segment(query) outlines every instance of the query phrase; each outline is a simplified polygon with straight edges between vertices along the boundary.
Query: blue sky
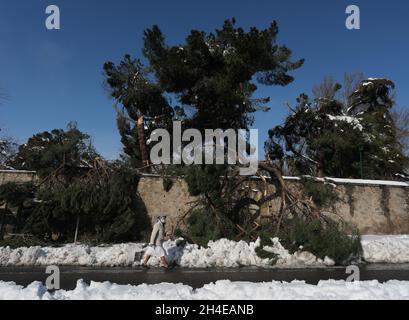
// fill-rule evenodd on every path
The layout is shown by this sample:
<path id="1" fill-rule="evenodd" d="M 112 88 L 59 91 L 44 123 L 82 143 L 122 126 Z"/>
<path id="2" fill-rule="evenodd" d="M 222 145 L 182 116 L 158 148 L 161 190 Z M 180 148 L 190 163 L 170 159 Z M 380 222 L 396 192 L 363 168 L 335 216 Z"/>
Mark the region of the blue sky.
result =
<path id="1" fill-rule="evenodd" d="M 280 30 L 278 42 L 289 46 L 293 51 L 293 59 L 306 58 L 306 64 L 294 73 L 296 81 L 287 87 L 262 87 L 258 95 L 271 97 L 271 112 L 257 114 L 254 128 L 259 129 L 259 146 L 262 148 L 268 129 L 282 122 L 287 113 L 286 102 L 293 103 L 300 92 L 310 92 L 313 85 L 320 82 L 325 75 L 332 75 L 341 81 L 345 72 L 362 71 L 369 77 L 387 77 L 396 82 L 397 106 L 409 108 L 408 56 L 409 2 L 405 0 L 391 0 L 387 2 L 376 0 L 288 0 L 284 1 L 270 0 L 263 1 L 213 0 L 202 1 L 184 0 L 171 1 L 85 0 L 0 0 L 0 87 L 10 96 L 0 107 L 0 126 L 4 133 L 22 142 L 35 133 L 56 128 L 64 128 L 69 121 L 74 120 L 78 122 L 80 129 L 90 134 L 97 149 L 108 159 L 116 158 L 121 149 L 120 139 L 116 129 L 113 103 L 103 88 L 102 64 L 109 60 L 118 62 L 125 53 L 141 56 L 143 30 L 157 23 L 165 34 L 168 44 L 177 44 L 182 42 L 191 29 L 211 31 L 220 26 L 226 18 L 235 17 L 238 25 L 247 28 L 251 26 L 267 28 L 272 20 L 278 20 Z M 345 29 L 345 10 L 348 4 L 357 4 L 361 11 L 361 31 L 352 31 Z M 61 30 L 48 31 L 45 27 L 45 8 L 52 4 L 58 5 L 61 11 Z"/>

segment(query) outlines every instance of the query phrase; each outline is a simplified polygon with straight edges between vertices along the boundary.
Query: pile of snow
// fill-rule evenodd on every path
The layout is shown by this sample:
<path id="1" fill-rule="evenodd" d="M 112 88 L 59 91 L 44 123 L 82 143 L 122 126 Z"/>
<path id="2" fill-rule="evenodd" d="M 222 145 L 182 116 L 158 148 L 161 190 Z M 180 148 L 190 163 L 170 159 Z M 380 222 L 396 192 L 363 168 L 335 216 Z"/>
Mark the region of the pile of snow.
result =
<path id="1" fill-rule="evenodd" d="M 87 245 L 82 245 L 68 244 L 61 247 L 42 247 L 38 246 L 32 247 L 23 247 L 15 249 L 8 247 L 0 247 L 0 266 L 7 266 L 11 265 L 22 266 L 66 265 L 95 266 L 105 266 L 109 267 L 118 266 L 133 266 L 135 257 L 138 253 L 143 251 L 143 244 L 133 243 L 118 244 L 107 246 L 92 247 Z"/>
<path id="2" fill-rule="evenodd" d="M 306 251 L 300 250 L 292 254 L 282 246 L 278 238 L 273 238 L 270 246 L 265 246 L 263 250 L 276 254 L 276 262 L 272 259 L 262 259 L 257 255 L 256 250 L 260 245 L 260 240 L 248 243 L 243 241 L 238 242 L 225 239 L 210 241 L 207 247 L 203 247 L 193 244 L 185 244 L 182 239 L 164 242 L 164 247 L 167 252 L 169 261 L 174 262 L 181 267 L 198 268 L 224 267 L 229 268 L 244 266 L 271 267 L 273 265 L 279 267 L 306 267 L 333 266 L 334 262 L 328 256 L 323 260 Z M 60 265 L 99 266 L 111 267 L 118 266 L 141 266 L 144 252 L 146 248 L 144 243 L 127 243 L 104 246 L 92 246 L 77 244 L 70 244 L 60 247 L 25 247 L 14 249 L 7 247 L 0 247 L 0 266 L 37 266 Z M 399 236 L 362 236 L 362 244 L 365 261 L 372 263 L 409 263 L 409 234 Z M 159 266 L 159 259 L 153 257 L 149 263 L 153 266 Z"/>
<path id="3" fill-rule="evenodd" d="M 14 249 L 7 247 L 0 247 L 0 266 L 7 266 L 14 265 L 21 266 L 70 265 L 93 266 L 137 266 L 141 265 L 145 247 L 143 243 L 129 243 L 94 247 L 86 245 L 77 245 L 71 244 L 60 247 L 25 247 Z M 179 266 L 192 268 L 231 267 L 247 266 L 270 267 L 274 259 L 261 259 L 256 253 L 256 248 L 260 246 L 260 240 L 248 243 L 243 241 L 237 242 L 225 239 L 210 241 L 207 247 L 200 247 L 194 244 L 182 244 L 182 238 L 175 241 L 168 241 L 163 244 L 170 262 L 176 262 Z M 283 248 L 278 239 L 273 239 L 272 246 L 264 247 L 267 251 L 275 253 L 278 259 L 276 266 L 294 266 L 296 267 L 333 265 L 333 261 L 328 258 L 324 261 L 307 252 L 298 252 L 291 254 Z M 154 266 L 159 266 L 159 259 L 152 257 L 150 264 Z"/>
<path id="4" fill-rule="evenodd" d="M 213 267 L 230 267 L 249 266 L 268 267 L 272 265 L 274 259 L 261 259 L 257 254 L 255 250 L 260 246 L 260 239 L 254 242 L 249 243 L 242 241 L 237 242 L 225 239 L 221 239 L 216 241 L 210 241 L 207 247 L 200 247 L 196 245 L 187 244 L 183 250 L 175 251 L 175 255 L 172 255 L 172 244 L 168 241 L 165 245 L 171 261 L 176 261 L 180 266 L 193 268 L 196 267 L 202 268 Z M 274 266 L 290 266 L 294 267 L 311 266 L 322 266 L 326 264 L 332 265 L 335 263 L 331 260 L 326 258 L 325 262 L 308 252 L 297 252 L 291 255 L 281 244 L 277 237 L 272 240 L 272 246 L 266 246 L 262 249 L 277 255 L 277 260 Z"/>
<path id="5" fill-rule="evenodd" d="M 255 251 L 260 244 L 260 241 L 247 243 L 243 241 L 236 242 L 225 239 L 221 239 L 216 241 L 210 241 L 207 247 L 203 247 L 193 244 L 186 244 L 185 247 L 180 250 L 174 250 L 173 243 L 169 241 L 164 243 L 164 246 L 168 254 L 171 261 L 176 261 L 180 266 L 193 268 L 222 267 L 256 266 L 266 266 L 271 265 L 271 261 L 268 259 L 262 259 L 258 257 Z M 157 264 L 157 261 L 153 260 L 153 264 Z"/>
<path id="6" fill-rule="evenodd" d="M 151 285 L 144 284 L 136 286 L 115 284 L 108 282 L 100 283 L 92 281 L 89 285 L 79 279 L 75 289 L 70 291 L 60 290 L 50 293 L 41 282 L 34 282 L 25 288 L 12 282 L 0 282 L 0 299 L 40 300 L 375 300 L 379 299 L 386 300 L 392 299 L 399 300 L 409 300 L 409 282 L 393 280 L 382 284 L 377 281 L 368 281 L 352 283 L 332 280 L 319 282 L 318 285 L 310 285 L 302 281 L 294 281 L 290 283 L 276 281 L 263 283 L 239 282 L 232 282 L 228 280 L 219 281 L 215 283 L 207 284 L 196 290 L 187 285 L 166 283 Z"/>
<path id="7" fill-rule="evenodd" d="M 272 241 L 272 246 L 265 246 L 263 249 L 268 252 L 276 254 L 278 258 L 276 264 L 278 266 L 320 266 L 324 265 L 328 266 L 332 266 L 336 263 L 333 260 L 326 256 L 324 260 L 318 258 L 310 252 L 306 251 L 302 251 L 302 246 L 299 251 L 294 253 L 295 254 L 290 254 L 289 251 L 282 246 L 278 238 L 274 238 Z"/>
<path id="8" fill-rule="evenodd" d="M 372 235 L 362 236 L 361 242 L 363 249 L 364 257 L 367 262 L 372 263 L 409 263 L 409 235 L 390 235 L 386 236 L 384 235 L 380 236 Z"/>

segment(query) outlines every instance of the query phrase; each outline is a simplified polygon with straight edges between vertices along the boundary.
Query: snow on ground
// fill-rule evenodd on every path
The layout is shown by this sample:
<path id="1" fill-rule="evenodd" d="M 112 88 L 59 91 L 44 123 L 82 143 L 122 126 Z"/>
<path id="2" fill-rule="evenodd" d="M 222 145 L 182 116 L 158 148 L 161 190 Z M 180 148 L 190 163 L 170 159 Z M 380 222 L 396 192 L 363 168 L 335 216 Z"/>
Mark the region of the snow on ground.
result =
<path id="1" fill-rule="evenodd" d="M 319 259 L 311 253 L 306 251 L 300 251 L 290 254 L 289 251 L 282 246 L 278 238 L 272 238 L 272 246 L 265 246 L 263 249 L 268 252 L 274 253 L 279 257 L 275 265 L 278 266 L 282 266 L 286 267 L 291 266 L 295 267 L 310 266 L 331 266 L 335 264 L 333 260 L 326 256 L 324 260 Z"/>
<path id="2" fill-rule="evenodd" d="M 144 244 L 139 243 L 115 244 L 114 245 L 93 247 L 86 245 L 78 245 L 70 244 L 60 247 L 33 247 L 12 249 L 8 247 L 0 247 L 0 266 L 9 266 L 14 265 L 21 266 L 70 265 L 93 266 L 137 266 L 141 265 L 145 249 Z M 169 262 L 176 262 L 178 266 L 194 268 L 227 267 L 227 268 L 245 266 L 272 267 L 273 259 L 261 259 L 256 253 L 256 248 L 260 246 L 260 240 L 249 243 L 242 241 L 237 242 L 225 239 L 209 242 L 207 247 L 203 247 L 193 244 L 182 245 L 181 239 L 174 241 L 168 241 L 164 243 Z M 324 261 L 307 252 L 302 251 L 291 254 L 283 247 L 277 238 L 274 238 L 271 246 L 264 247 L 265 250 L 276 254 L 278 259 L 274 266 L 293 267 L 334 265 L 333 261 L 327 257 Z M 154 266 L 159 266 L 159 259 L 152 257 L 150 264 Z"/>
<path id="3" fill-rule="evenodd" d="M 70 244 L 59 247 L 42 247 L 38 246 L 32 247 L 25 247 L 14 249 L 7 247 L 0 247 L 0 266 L 16 265 L 19 266 L 45 265 L 71 265 L 94 266 L 129 266 L 133 265 L 137 253 L 143 251 L 143 244 L 135 243 L 129 243 L 125 244 L 116 244 L 108 246 L 103 246 L 93 247 L 86 245 L 78 245 Z"/>
<path id="4" fill-rule="evenodd" d="M 364 257 L 367 262 L 372 263 L 409 263 L 409 235 L 391 235 L 387 236 L 383 235 L 366 235 L 362 237 L 361 241 L 364 253 Z"/>
<path id="5" fill-rule="evenodd" d="M 0 266 L 28 266 L 63 265 L 104 266 L 108 267 L 119 266 L 140 266 L 145 248 L 143 243 L 127 243 L 104 246 L 95 247 L 78 244 L 70 244 L 60 247 L 35 247 L 11 249 L 10 247 L 0 247 Z M 249 243 L 242 241 L 237 242 L 224 239 L 209 242 L 208 247 L 201 247 L 191 244 L 182 245 L 181 239 L 174 241 L 168 241 L 163 244 L 167 251 L 169 260 L 183 267 L 196 268 L 253 266 L 264 267 L 272 267 L 272 260 L 259 258 L 255 251 L 260 244 L 259 240 Z M 409 263 L 409 234 L 399 236 L 362 236 L 362 243 L 365 260 L 371 263 Z M 277 255 L 276 267 L 298 267 L 313 266 L 318 267 L 330 266 L 335 263 L 327 256 L 324 261 L 305 251 L 301 251 L 291 254 L 280 244 L 279 239 L 274 238 L 271 245 L 263 248 Z M 151 258 L 151 266 L 159 266 L 159 261 L 155 258 Z"/>
<path id="6" fill-rule="evenodd" d="M 180 284 L 163 283 L 152 285 L 143 284 L 138 286 L 113 284 L 108 282 L 101 283 L 92 281 L 89 285 L 79 279 L 76 288 L 70 291 L 60 290 L 50 293 L 41 282 L 34 282 L 25 288 L 12 282 L 0 282 L 0 300 L 7 299 L 36 300 L 40 299 L 47 300 L 134 300 L 308 300 L 386 300 L 390 299 L 403 300 L 409 300 L 409 282 L 393 280 L 382 284 L 377 281 L 368 281 L 352 283 L 332 280 L 319 282 L 318 285 L 310 285 L 302 281 L 295 281 L 288 283 L 275 281 L 266 283 L 234 282 L 224 280 L 204 285 L 202 288 L 196 289 L 186 285 Z"/>

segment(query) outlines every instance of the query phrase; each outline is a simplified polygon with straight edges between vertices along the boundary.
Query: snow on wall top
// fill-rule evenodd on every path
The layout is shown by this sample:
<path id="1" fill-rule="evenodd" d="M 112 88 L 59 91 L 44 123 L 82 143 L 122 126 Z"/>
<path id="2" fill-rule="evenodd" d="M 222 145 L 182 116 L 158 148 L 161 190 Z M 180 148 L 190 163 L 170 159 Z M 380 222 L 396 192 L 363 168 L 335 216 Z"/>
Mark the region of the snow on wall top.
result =
<path id="1" fill-rule="evenodd" d="M 405 182 L 406 181 L 394 181 L 380 180 L 358 179 L 336 178 L 329 177 L 319 178 L 308 176 L 304 176 L 307 177 L 313 178 L 318 181 L 327 182 L 338 184 L 347 184 L 368 185 L 372 185 L 376 186 L 379 185 L 383 185 L 403 187 L 409 187 L 409 181 Z M 302 177 L 288 176 L 283 176 L 283 180 L 294 181 L 300 181 Z M 151 174 L 142 174 L 142 177 L 150 178 L 148 177 L 157 178 L 163 178 L 163 175 Z M 248 178 L 255 179 L 260 179 L 260 176 L 252 176 Z M 268 179 L 268 176 L 263 176 L 263 178 Z"/>
<path id="2" fill-rule="evenodd" d="M 311 177 L 319 181 L 332 183 L 339 184 L 346 184 L 367 185 L 378 186 L 383 185 L 390 186 L 405 187 L 409 187 L 409 181 L 394 181 L 380 180 L 358 179 L 334 178 L 329 177 L 321 178 L 317 178 Z M 0 173 L 26 173 L 35 174 L 35 171 L 15 170 L 0 170 Z M 284 180 L 293 181 L 298 181 L 302 179 L 299 177 L 287 176 L 283 176 Z M 156 177 L 163 178 L 163 175 L 149 174 L 142 174 L 143 177 Z M 250 177 L 256 179 L 261 179 L 257 176 Z M 270 177 L 263 177 L 268 179 Z"/>
<path id="3" fill-rule="evenodd" d="M 328 182 L 338 184 L 346 184 L 367 185 L 378 186 L 383 185 L 390 186 L 405 187 L 409 187 L 409 181 L 407 182 L 394 181 L 380 180 L 357 179 L 336 178 L 324 177 L 326 178 L 314 178 L 318 181 Z M 298 181 L 302 179 L 299 177 L 294 177 L 284 176 L 286 177 L 282 177 L 286 180 L 294 180 Z"/>
<path id="4" fill-rule="evenodd" d="M 28 174 L 26 173 L 34 174 L 37 172 L 35 171 L 19 170 L 12 169 L 2 170 L 0 168 L 0 173 L 15 173 Z"/>

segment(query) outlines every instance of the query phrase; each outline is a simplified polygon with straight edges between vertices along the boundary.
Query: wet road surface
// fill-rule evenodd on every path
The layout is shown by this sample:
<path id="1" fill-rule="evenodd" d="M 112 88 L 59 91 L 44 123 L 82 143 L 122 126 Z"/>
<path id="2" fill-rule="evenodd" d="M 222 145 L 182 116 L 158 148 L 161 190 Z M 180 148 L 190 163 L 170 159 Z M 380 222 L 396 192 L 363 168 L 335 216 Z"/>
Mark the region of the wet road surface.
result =
<path id="1" fill-rule="evenodd" d="M 290 282 L 294 280 L 303 280 L 310 284 L 316 284 L 321 280 L 345 280 L 349 275 L 344 267 L 318 268 L 303 268 L 293 269 L 275 268 L 271 269 L 249 268 L 192 269 L 178 268 L 167 270 L 156 268 L 145 270 L 141 268 L 105 267 L 96 267 L 60 266 L 60 273 L 61 289 L 71 290 L 75 288 L 78 279 L 82 279 L 88 283 L 92 281 L 102 282 L 108 281 L 120 284 L 127 284 L 138 285 L 143 283 L 152 284 L 164 282 L 182 283 L 197 289 L 205 284 L 221 280 L 260 282 L 281 281 Z M 401 265 L 369 265 L 359 266 L 361 280 L 376 280 L 383 282 L 390 280 L 409 280 L 409 264 Z M 46 267 L 0 267 L 0 281 L 12 281 L 20 285 L 26 286 L 34 281 L 40 281 L 44 283 L 49 274 L 45 274 Z"/>

